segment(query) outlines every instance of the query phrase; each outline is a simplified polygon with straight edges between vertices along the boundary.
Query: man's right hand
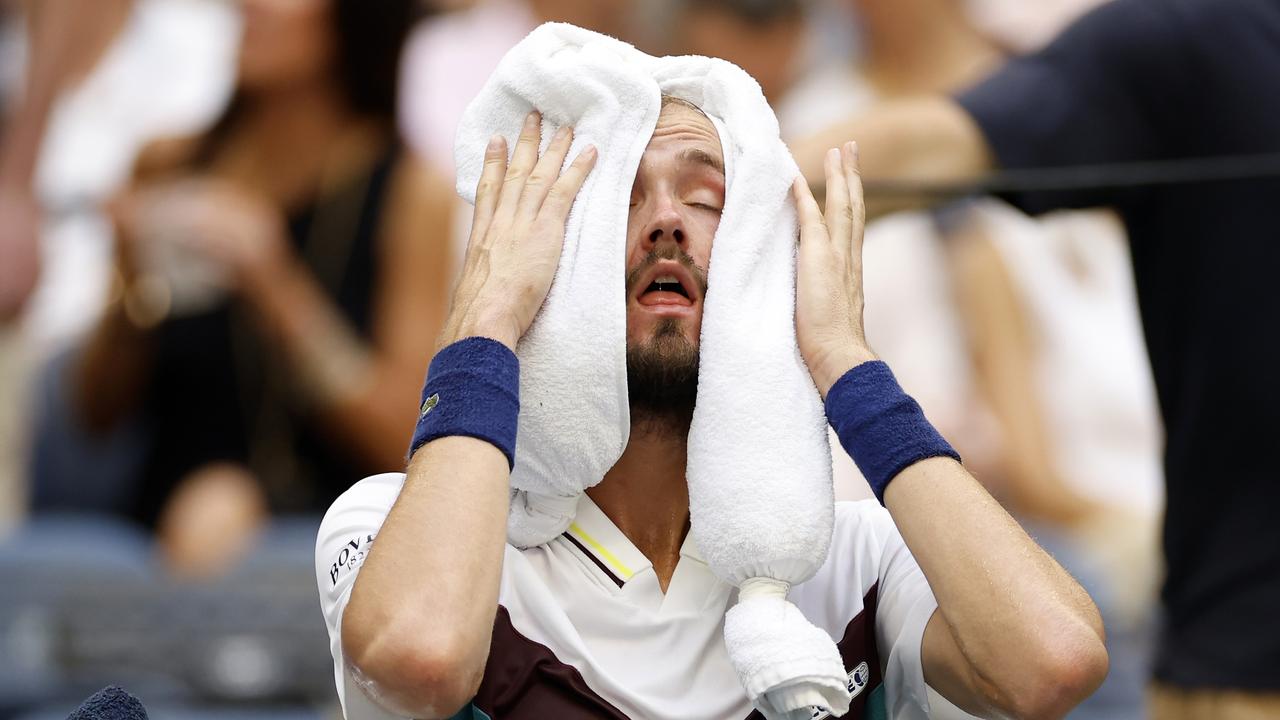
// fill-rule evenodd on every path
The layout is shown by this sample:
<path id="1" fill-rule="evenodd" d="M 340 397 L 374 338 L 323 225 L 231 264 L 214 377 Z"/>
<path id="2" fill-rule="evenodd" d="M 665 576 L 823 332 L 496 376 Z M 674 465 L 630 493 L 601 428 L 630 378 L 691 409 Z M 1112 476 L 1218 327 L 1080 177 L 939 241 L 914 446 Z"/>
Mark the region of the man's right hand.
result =
<path id="1" fill-rule="evenodd" d="M 566 219 L 574 200 L 596 160 L 597 152 L 593 146 L 587 146 L 562 174 L 561 170 L 572 140 L 572 129 L 561 128 L 540 159 L 538 155 L 542 120 L 536 112 L 527 117 L 509 165 L 504 138 L 495 135 L 486 151 L 484 166 L 477 188 L 472 228 L 462 272 L 440 342 L 441 347 L 465 337 L 477 335 L 498 340 L 514 350 L 519 339 L 526 332 L 548 294 L 562 251 Z"/>
<path id="2" fill-rule="evenodd" d="M 403 485 L 352 587 L 341 621 L 341 650 L 354 677 L 378 704 L 401 717 L 450 717 L 476 695 L 487 662 L 501 582 L 510 494 L 508 457 L 493 444 L 473 437 L 457 435 L 432 440 L 412 455 Z M 561 173 L 573 137 L 568 127 L 558 133 L 539 160 L 540 117 L 529 115 L 508 166 L 506 145 L 499 137 L 490 142 L 477 189 L 474 220 L 463 270 L 440 342 L 443 346 L 469 336 L 486 336 L 513 348 L 531 324 L 548 293 L 561 257 L 567 215 L 597 157 L 589 146 Z"/>

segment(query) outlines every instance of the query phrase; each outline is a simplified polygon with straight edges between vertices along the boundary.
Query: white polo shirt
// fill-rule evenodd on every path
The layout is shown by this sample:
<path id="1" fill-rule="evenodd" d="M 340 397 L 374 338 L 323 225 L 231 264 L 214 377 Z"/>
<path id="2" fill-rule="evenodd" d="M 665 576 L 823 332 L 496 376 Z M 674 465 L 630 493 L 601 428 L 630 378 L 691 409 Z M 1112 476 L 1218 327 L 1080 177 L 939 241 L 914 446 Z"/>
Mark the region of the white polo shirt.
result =
<path id="1" fill-rule="evenodd" d="M 736 600 L 736 589 L 714 576 L 688 538 L 665 595 L 650 562 L 585 494 L 570 530 L 545 545 L 525 550 L 506 546 L 492 645 L 479 693 L 458 718 L 524 719 L 651 718 L 657 720 L 719 720 L 756 717 L 726 654 L 723 639 L 723 616 Z M 826 563 L 813 578 L 792 588 L 789 597 L 811 622 L 827 631 L 837 643 L 855 693 L 850 718 L 925 718 L 929 708 L 920 657 L 923 631 L 936 606 L 931 590 L 887 512 L 873 500 L 836 504 L 834 539 Z M 361 480 L 334 502 L 321 525 L 316 550 L 317 581 L 335 665 L 335 679 L 346 720 L 386 720 L 399 717 L 376 705 L 357 687 L 345 665 L 340 645 L 342 616 L 360 566 L 404 483 L 404 473 L 389 473 Z"/>

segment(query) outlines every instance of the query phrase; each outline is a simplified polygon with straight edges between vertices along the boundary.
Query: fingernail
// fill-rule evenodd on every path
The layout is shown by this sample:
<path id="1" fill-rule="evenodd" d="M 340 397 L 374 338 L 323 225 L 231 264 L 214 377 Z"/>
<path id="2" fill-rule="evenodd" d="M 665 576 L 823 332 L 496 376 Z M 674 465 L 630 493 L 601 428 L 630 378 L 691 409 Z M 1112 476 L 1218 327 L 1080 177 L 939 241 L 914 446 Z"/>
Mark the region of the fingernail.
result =
<path id="1" fill-rule="evenodd" d="M 839 163 L 840 159 L 840 150 L 837 148 L 831 148 L 827 153 L 827 160 L 830 162 Z"/>
<path id="2" fill-rule="evenodd" d="M 596 157 L 598 153 L 597 148 L 593 145 L 588 145 L 584 150 L 584 154 L 592 158 Z"/>
<path id="3" fill-rule="evenodd" d="M 859 150 L 858 145 L 856 141 L 850 141 L 848 144 L 850 153 L 852 160 L 856 163 L 859 157 Z"/>
<path id="4" fill-rule="evenodd" d="M 532 129 L 536 127 L 540 119 L 539 113 L 536 110 L 529 113 L 526 118 L 524 125 L 525 129 Z"/>
<path id="5" fill-rule="evenodd" d="M 495 153 L 500 149 L 505 139 L 499 134 L 495 134 L 491 138 L 487 146 L 486 151 L 490 153 Z"/>
<path id="6" fill-rule="evenodd" d="M 563 126 L 559 128 L 555 134 L 554 139 L 556 141 L 560 141 L 566 139 L 568 136 L 570 131 L 569 128 Z"/>

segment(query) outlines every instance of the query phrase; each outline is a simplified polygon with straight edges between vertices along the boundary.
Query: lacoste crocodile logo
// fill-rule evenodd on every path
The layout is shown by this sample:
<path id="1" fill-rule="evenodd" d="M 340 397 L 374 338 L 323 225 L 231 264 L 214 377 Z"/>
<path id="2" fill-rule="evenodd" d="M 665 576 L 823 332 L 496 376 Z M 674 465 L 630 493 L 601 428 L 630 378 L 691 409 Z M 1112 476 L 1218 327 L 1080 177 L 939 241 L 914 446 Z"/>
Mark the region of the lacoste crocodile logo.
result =
<path id="1" fill-rule="evenodd" d="M 434 408 L 438 405 L 440 399 L 438 393 L 437 393 L 430 396 L 423 401 L 420 411 L 420 416 L 424 417 Z"/>

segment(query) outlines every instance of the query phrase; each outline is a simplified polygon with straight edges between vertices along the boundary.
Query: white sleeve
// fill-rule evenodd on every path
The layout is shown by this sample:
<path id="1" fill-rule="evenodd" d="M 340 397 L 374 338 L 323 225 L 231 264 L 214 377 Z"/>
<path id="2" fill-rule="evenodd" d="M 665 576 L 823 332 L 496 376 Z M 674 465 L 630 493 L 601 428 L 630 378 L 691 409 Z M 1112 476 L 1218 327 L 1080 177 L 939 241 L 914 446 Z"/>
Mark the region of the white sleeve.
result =
<path id="1" fill-rule="evenodd" d="M 879 588 L 876 630 L 877 644 L 883 651 L 887 649 L 884 676 L 887 709 L 889 717 L 897 719 L 927 718 L 930 712 L 928 692 L 923 674 L 921 651 L 924 628 L 938 606 L 925 577 L 906 545 L 887 510 L 878 507 L 872 515 L 874 531 L 880 541 L 881 553 L 879 560 Z"/>
<path id="2" fill-rule="evenodd" d="M 315 567 L 321 607 L 326 622 L 334 664 L 335 682 L 344 717 L 348 720 L 393 720 L 403 717 L 388 712 L 369 699 L 359 687 L 345 663 L 341 645 L 341 631 L 342 617 L 361 566 L 385 519 L 399 494 L 405 478 L 404 473 L 387 473 L 369 477 L 356 483 L 336 500 L 325 515 L 318 534 L 315 555 Z"/>

